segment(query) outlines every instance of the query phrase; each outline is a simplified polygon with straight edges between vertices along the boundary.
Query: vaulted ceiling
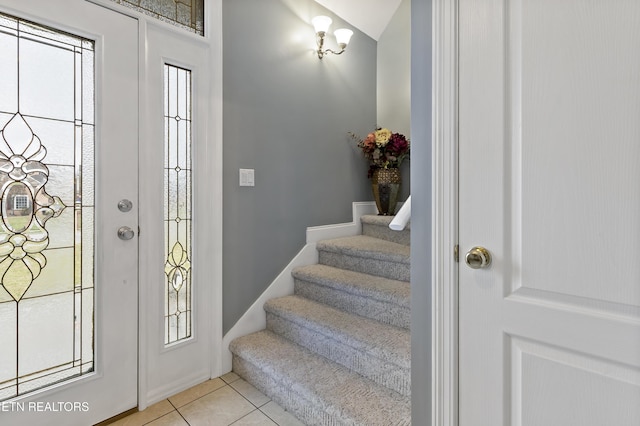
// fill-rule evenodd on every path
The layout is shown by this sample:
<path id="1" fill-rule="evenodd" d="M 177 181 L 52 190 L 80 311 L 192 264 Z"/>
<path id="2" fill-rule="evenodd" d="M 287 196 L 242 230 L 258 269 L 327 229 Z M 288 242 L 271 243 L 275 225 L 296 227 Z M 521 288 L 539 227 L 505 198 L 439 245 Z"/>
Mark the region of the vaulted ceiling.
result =
<path id="1" fill-rule="evenodd" d="M 402 0 L 315 0 L 315 1 L 333 12 L 372 38 L 377 41 L 396 11 Z"/>

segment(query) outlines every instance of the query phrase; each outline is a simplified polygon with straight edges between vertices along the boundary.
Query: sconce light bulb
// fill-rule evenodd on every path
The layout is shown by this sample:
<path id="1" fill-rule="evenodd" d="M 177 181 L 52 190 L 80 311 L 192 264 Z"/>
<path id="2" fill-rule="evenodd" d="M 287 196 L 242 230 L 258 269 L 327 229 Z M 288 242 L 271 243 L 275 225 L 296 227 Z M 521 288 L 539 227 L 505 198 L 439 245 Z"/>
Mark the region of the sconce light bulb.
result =
<path id="1" fill-rule="evenodd" d="M 343 49 L 347 46 L 353 34 L 353 31 L 348 29 L 339 29 L 334 32 L 336 39 L 337 44 Z"/>
<path id="2" fill-rule="evenodd" d="M 325 33 L 329 30 L 328 29 L 332 22 L 331 18 L 330 18 L 326 16 L 317 16 L 312 19 L 312 23 L 314 26 L 315 32 L 318 33 L 322 32 Z"/>

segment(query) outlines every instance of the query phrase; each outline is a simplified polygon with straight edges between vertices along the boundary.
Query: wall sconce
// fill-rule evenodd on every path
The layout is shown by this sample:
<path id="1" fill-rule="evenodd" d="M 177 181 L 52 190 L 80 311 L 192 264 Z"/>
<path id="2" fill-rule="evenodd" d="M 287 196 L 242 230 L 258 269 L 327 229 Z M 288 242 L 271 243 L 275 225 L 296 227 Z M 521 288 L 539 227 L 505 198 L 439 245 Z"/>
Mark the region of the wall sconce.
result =
<path id="1" fill-rule="evenodd" d="M 330 53 L 338 55 L 342 54 L 345 50 L 354 31 L 347 29 L 339 29 L 334 32 L 338 46 L 341 50 L 337 52 L 330 49 L 324 49 L 324 40 L 329 27 L 332 22 L 331 18 L 324 16 L 317 16 L 312 19 L 312 23 L 314 26 L 316 34 L 316 40 L 318 48 L 317 52 L 319 59 L 323 58 L 325 54 Z"/>

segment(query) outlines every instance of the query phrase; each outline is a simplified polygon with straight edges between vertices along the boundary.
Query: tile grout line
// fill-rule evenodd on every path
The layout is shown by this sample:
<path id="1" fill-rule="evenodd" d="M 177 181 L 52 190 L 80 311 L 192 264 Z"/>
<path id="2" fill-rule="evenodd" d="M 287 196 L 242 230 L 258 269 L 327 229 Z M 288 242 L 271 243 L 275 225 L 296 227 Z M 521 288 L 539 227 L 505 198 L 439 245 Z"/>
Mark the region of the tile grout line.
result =
<path id="1" fill-rule="evenodd" d="M 180 408 L 184 407 L 202 398 L 226 387 L 231 387 L 229 388 L 233 389 L 222 377 L 218 377 L 224 384 L 224 386 L 222 386 L 216 389 L 206 393 L 186 403 L 179 407 L 178 407 L 174 404 L 167 397 L 167 401 L 174 407 L 174 411 L 176 411 L 185 422 L 186 424 L 190 426 L 189 422 L 183 415 L 180 411 Z M 213 380 L 215 379 L 211 379 L 209 380 Z"/>
<path id="2" fill-rule="evenodd" d="M 241 419 L 256 411 L 258 411 L 261 413 L 275 424 L 279 426 L 279 425 L 276 420 L 271 418 L 268 414 L 261 410 L 261 408 L 268 404 L 268 403 L 273 401 L 270 399 L 266 402 L 260 406 L 258 406 L 251 401 L 241 393 L 228 383 L 227 387 L 228 386 L 232 389 L 238 394 L 256 408 L 254 410 L 237 420 L 232 423 L 232 424 L 237 422 Z M 238 381 L 237 379 L 233 382 Z"/>
<path id="3" fill-rule="evenodd" d="M 234 421 L 228 425 L 226 426 L 231 426 L 235 424 L 244 418 L 248 416 L 256 411 L 260 411 L 258 410 L 260 409 L 256 408 L 255 409 L 246 414 L 238 419 Z"/>
<path id="4" fill-rule="evenodd" d="M 173 407 L 173 410 L 159 416 L 155 418 L 151 419 L 143 424 L 144 425 L 142 426 L 147 425 L 160 419 L 163 417 L 164 417 L 171 414 L 175 411 L 176 413 L 177 411 L 180 416 L 180 414 L 176 408 L 171 402 L 168 398 L 164 399 Z"/>
<path id="5" fill-rule="evenodd" d="M 237 393 L 250 403 L 266 417 L 273 422 L 276 426 L 280 426 L 277 420 L 273 418 L 266 412 L 261 408 L 263 408 L 270 403 L 280 406 L 277 402 L 273 401 L 270 397 L 269 400 L 262 404 L 263 405 L 258 406 L 248 399 L 244 395 L 234 388 L 231 384 L 244 379 L 241 377 L 236 375 L 235 380 L 228 382 L 221 375 L 220 377 L 223 381 Z M 292 414 L 286 410 L 283 411 L 291 416 Z M 261 394 L 266 395 L 256 388 Z M 239 419 L 234 422 L 235 423 L 241 419 Z"/>
<path id="6" fill-rule="evenodd" d="M 180 406 L 178 406 L 169 399 L 179 394 L 180 393 L 164 399 L 172 409 L 172 410 L 146 421 L 141 425 L 148 425 L 166 416 L 171 415 L 175 412 L 182 418 L 186 425 L 190 426 L 191 425 L 180 410 L 182 408 L 206 396 L 228 387 L 237 395 L 250 404 L 254 408 L 250 412 L 229 424 L 223 426 L 229 426 L 237 423 L 242 419 L 257 411 L 272 422 L 277 426 L 281 426 L 276 419 L 271 417 L 267 412 L 263 410 L 269 403 L 278 404 L 256 388 L 256 390 L 260 395 L 264 396 L 267 400 L 259 405 L 259 402 L 254 402 L 246 396 L 239 390 L 235 388 L 232 384 L 238 382 L 239 384 L 242 380 L 241 376 L 237 376 L 229 378 L 218 377 L 224 385 L 214 390 L 207 392 L 188 402 Z M 262 398 L 257 397 L 252 399 L 258 401 Z M 253 395 L 250 390 L 247 395 Z"/>
<path id="7" fill-rule="evenodd" d="M 180 417 L 184 420 L 187 425 L 191 425 L 190 424 L 187 419 L 183 416 L 179 409 L 167 398 L 167 401 L 174 407 L 174 411 L 176 411 Z"/>
<path id="8" fill-rule="evenodd" d="M 266 417 L 277 425 L 279 426 L 277 422 L 266 414 L 260 408 L 271 402 L 271 399 L 259 406 L 255 404 L 241 393 L 230 384 L 240 380 L 240 377 L 232 381 L 228 382 L 221 377 L 220 378 L 225 384 L 225 385 L 212 391 L 202 395 L 186 404 L 180 407 L 178 407 L 174 404 L 167 398 L 167 400 L 174 409 L 187 424 L 187 425 L 191 425 L 188 421 L 182 414 L 180 411 L 180 408 L 192 403 L 210 394 L 228 387 L 254 407 L 254 409 L 229 425 L 236 423 L 243 418 L 256 411 L 259 411 Z M 146 424 L 150 423 L 171 413 L 171 411 L 147 423 Z"/>
<path id="9" fill-rule="evenodd" d="M 270 417 L 267 413 L 263 411 L 259 408 L 260 412 L 264 414 L 266 418 L 267 417 L 270 420 L 275 424 L 278 426 L 280 426 L 278 422 L 274 419 Z M 268 404 L 268 402 L 264 404 L 263 404 L 262 408 L 263 407 Z"/>

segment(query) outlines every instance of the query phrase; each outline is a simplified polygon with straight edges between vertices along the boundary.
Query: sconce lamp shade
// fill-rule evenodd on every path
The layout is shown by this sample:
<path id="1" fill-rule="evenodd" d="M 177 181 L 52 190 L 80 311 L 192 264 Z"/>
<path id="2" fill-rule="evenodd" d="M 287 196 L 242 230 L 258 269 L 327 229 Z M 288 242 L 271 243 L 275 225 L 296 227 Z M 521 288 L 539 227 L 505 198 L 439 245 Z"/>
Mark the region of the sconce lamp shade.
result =
<path id="1" fill-rule="evenodd" d="M 317 33 L 322 32 L 327 33 L 328 29 L 332 22 L 331 18 L 330 18 L 326 16 L 317 16 L 312 19 L 312 23 L 314 26 L 316 34 Z"/>
<path id="2" fill-rule="evenodd" d="M 344 49 L 348 44 L 353 34 L 353 31 L 348 29 L 339 29 L 334 32 L 335 38 L 336 36 L 336 41 L 340 47 Z"/>

